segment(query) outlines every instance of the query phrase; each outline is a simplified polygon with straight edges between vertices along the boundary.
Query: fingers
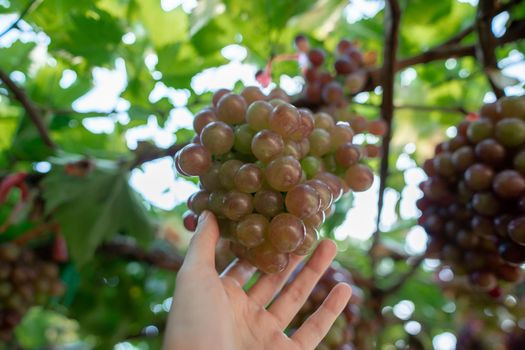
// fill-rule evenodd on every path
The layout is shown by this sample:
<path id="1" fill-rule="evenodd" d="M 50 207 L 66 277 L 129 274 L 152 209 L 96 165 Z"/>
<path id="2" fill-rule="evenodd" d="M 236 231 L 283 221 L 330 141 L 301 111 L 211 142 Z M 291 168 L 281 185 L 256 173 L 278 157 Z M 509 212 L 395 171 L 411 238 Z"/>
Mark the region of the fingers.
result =
<path id="1" fill-rule="evenodd" d="M 257 304 L 264 307 L 274 298 L 275 294 L 279 292 L 282 287 L 286 282 L 291 274 L 299 263 L 304 257 L 295 255 L 290 255 L 289 264 L 285 270 L 276 274 L 266 274 L 262 275 L 252 288 L 249 289 L 247 293 L 250 298 Z"/>
<path id="2" fill-rule="evenodd" d="M 351 287 L 345 283 L 340 283 L 335 286 L 319 308 L 313 313 L 293 335 L 291 339 L 298 344 L 301 349 L 313 349 L 318 345 L 328 332 L 331 327 L 348 302 L 351 296 Z"/>
<path id="3" fill-rule="evenodd" d="M 221 275 L 221 278 L 232 278 L 242 288 L 251 277 L 252 277 L 256 270 L 256 268 L 248 262 L 244 260 L 235 259 L 223 272 Z"/>
<path id="4" fill-rule="evenodd" d="M 278 298 L 274 302 L 269 309 L 269 312 L 273 314 L 277 319 L 282 329 L 286 328 L 296 314 L 300 309 L 307 299 L 310 293 L 322 275 L 331 263 L 336 254 L 336 247 L 335 243 L 329 240 L 324 240 L 319 245 L 310 259 L 299 273 L 293 282 L 286 287 Z"/>
<path id="5" fill-rule="evenodd" d="M 203 264 L 214 268 L 215 261 L 215 247 L 219 238 L 219 228 L 215 216 L 210 211 L 204 211 L 199 217 L 199 219 L 196 231 L 190 242 L 184 263 L 184 265 Z"/>

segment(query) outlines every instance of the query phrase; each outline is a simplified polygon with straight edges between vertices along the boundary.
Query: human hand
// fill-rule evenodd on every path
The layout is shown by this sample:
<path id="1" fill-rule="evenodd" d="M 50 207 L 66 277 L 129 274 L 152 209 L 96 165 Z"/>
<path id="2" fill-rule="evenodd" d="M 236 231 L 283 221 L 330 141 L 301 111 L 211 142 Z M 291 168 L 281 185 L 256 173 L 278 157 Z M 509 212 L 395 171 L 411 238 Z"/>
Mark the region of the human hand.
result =
<path id="1" fill-rule="evenodd" d="M 289 265 L 283 272 L 270 275 L 262 275 L 248 291 L 244 292 L 243 287 L 256 270 L 251 264 L 242 260 L 235 260 L 220 276 L 215 269 L 215 249 L 219 236 L 218 224 L 213 214 L 205 210 L 200 216 L 196 232 L 190 243 L 186 258 L 177 276 L 175 291 L 167 325 L 164 346 L 164 350 L 194 350 L 222 349 L 227 350 L 262 349 L 297 350 L 314 349 L 324 337 L 337 317 L 345 307 L 351 295 L 351 289 L 349 285 L 341 283 L 334 287 L 319 309 L 290 337 L 283 332 L 302 306 L 316 283 L 335 257 L 336 247 L 332 241 L 325 240 L 320 243 L 310 259 L 294 280 L 281 291 L 286 282 L 303 257 L 291 255 Z"/>

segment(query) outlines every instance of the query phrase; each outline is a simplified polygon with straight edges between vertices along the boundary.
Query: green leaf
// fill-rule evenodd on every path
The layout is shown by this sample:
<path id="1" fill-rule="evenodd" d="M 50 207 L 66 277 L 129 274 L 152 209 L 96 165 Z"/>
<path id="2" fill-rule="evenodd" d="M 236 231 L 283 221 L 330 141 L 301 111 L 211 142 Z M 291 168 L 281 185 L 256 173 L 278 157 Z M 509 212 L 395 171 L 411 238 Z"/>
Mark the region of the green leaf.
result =
<path id="1" fill-rule="evenodd" d="M 35 48 L 36 44 L 32 42 L 24 43 L 20 41 L 15 41 L 10 47 L 4 47 L 0 48 L 0 68 L 7 72 L 11 72 L 17 70 L 25 72 L 29 66 L 30 62 L 30 52 Z"/>
<path id="2" fill-rule="evenodd" d="M 192 36 L 199 32 L 203 27 L 207 25 L 210 20 L 215 16 L 220 8 L 221 0 L 202 0 L 198 2 L 198 3 L 196 8 L 191 12 L 189 20 L 190 22 L 190 35 Z"/>
<path id="3" fill-rule="evenodd" d="M 161 7 L 159 1 L 155 0 L 140 0 L 140 16 L 149 35 L 150 40 L 156 47 L 160 47 L 182 41 L 188 36 L 188 17 L 184 12 L 180 6 L 168 12 L 164 11 Z"/>
<path id="4" fill-rule="evenodd" d="M 95 250 L 103 241 L 120 231 L 127 233 L 143 242 L 152 232 L 152 225 L 142 205 L 127 182 L 127 171 L 120 169 L 110 163 L 108 167 L 98 167 L 92 172 L 83 177 L 67 175 L 63 167 L 55 167 L 42 182 L 43 194 L 46 201 L 46 212 L 51 213 L 58 224 L 67 242 L 73 259 L 79 265 L 85 264 L 92 256 Z"/>

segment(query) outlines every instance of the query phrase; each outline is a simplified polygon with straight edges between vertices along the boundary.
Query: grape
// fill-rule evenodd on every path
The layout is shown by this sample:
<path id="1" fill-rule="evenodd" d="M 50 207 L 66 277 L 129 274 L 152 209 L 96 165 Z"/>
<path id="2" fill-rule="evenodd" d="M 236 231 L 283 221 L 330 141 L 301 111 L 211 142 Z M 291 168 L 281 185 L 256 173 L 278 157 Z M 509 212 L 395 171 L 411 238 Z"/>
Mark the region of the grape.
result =
<path id="1" fill-rule="evenodd" d="M 306 84 L 303 91 L 303 95 L 307 98 L 306 99 L 312 103 L 317 103 L 321 101 L 321 88 L 320 84 L 316 83 L 309 83 L 311 84 Z"/>
<path id="2" fill-rule="evenodd" d="M 361 164 L 357 164 L 350 167 L 346 170 L 345 176 L 345 180 L 347 184 L 353 191 L 358 192 L 365 191 L 370 188 L 374 180 L 372 171 L 366 166 Z"/>
<path id="3" fill-rule="evenodd" d="M 322 50 L 315 48 L 311 49 L 308 53 L 308 58 L 311 64 L 316 67 L 322 65 L 325 59 L 325 54 Z"/>
<path id="4" fill-rule="evenodd" d="M 323 112 L 321 112 L 313 115 L 314 125 L 315 128 L 319 128 L 323 129 L 330 130 L 335 127 L 335 123 L 333 118 L 328 114 Z"/>
<path id="5" fill-rule="evenodd" d="M 270 274 L 281 272 L 287 267 L 289 262 L 289 258 L 288 254 L 279 253 L 269 244 L 264 243 L 248 251 L 251 260 L 259 270 L 265 273 Z"/>
<path id="6" fill-rule="evenodd" d="M 525 217 L 519 217 L 519 218 L 512 220 L 508 225 L 508 233 L 510 238 L 516 243 L 520 245 L 525 245 Z"/>
<path id="7" fill-rule="evenodd" d="M 482 192 L 476 193 L 473 197 L 472 202 L 473 208 L 479 213 L 483 215 L 492 216 L 497 214 L 501 210 L 501 206 L 497 198 L 489 192 Z"/>
<path id="8" fill-rule="evenodd" d="M 201 190 L 199 191 L 194 193 L 188 198 L 188 202 L 187 204 L 188 208 L 198 215 L 208 208 L 208 205 L 210 192 L 206 190 Z"/>
<path id="9" fill-rule="evenodd" d="M 301 179 L 302 173 L 301 166 L 297 159 L 290 156 L 283 156 L 271 161 L 266 168 L 266 179 L 271 187 L 282 192 L 286 192 L 298 184 Z"/>
<path id="10" fill-rule="evenodd" d="M 336 81 L 332 81 L 325 85 L 322 89 L 322 95 L 323 101 L 330 105 L 333 104 L 338 104 L 343 100 L 344 96 L 343 89 L 340 83 Z"/>
<path id="11" fill-rule="evenodd" d="M 261 169 L 257 165 L 253 164 L 243 164 L 237 171 L 234 176 L 234 180 L 235 186 L 239 191 L 247 193 L 252 193 L 256 192 L 261 188 L 263 179 L 263 173 Z"/>
<path id="12" fill-rule="evenodd" d="M 434 168 L 437 173 L 446 177 L 454 176 L 455 172 L 455 167 L 452 159 L 452 155 L 448 152 L 443 152 L 437 155 L 436 155 L 434 159 L 433 160 L 434 164 Z"/>
<path id="13" fill-rule="evenodd" d="M 221 121 L 217 121 L 209 124 L 204 127 L 201 133 L 201 141 L 204 146 L 211 154 L 216 155 L 221 155 L 226 153 L 230 151 L 233 146 L 234 142 L 234 133 L 231 127 L 225 123 Z"/>
<path id="14" fill-rule="evenodd" d="M 316 67 L 309 67 L 305 70 L 304 75 L 306 82 L 311 83 L 316 82 L 318 79 L 318 71 Z"/>
<path id="15" fill-rule="evenodd" d="M 493 139 L 489 138 L 482 141 L 476 145 L 475 150 L 475 155 L 480 159 L 487 164 L 492 165 L 498 164 L 504 161 L 506 153 L 505 148 L 499 143 Z"/>
<path id="16" fill-rule="evenodd" d="M 480 164 L 474 164 L 467 169 L 464 176 L 466 183 L 471 190 L 477 191 L 484 190 L 490 188 L 492 181 L 494 177 L 494 171 L 486 165 Z"/>
<path id="17" fill-rule="evenodd" d="M 313 249 L 314 245 L 317 241 L 319 236 L 317 229 L 311 226 L 305 225 L 305 237 L 302 243 L 295 249 L 293 253 L 297 255 L 307 255 L 311 253 Z"/>
<path id="18" fill-rule="evenodd" d="M 301 154 L 301 158 L 303 158 L 307 156 L 310 152 L 310 142 L 308 138 L 304 138 L 304 139 L 298 142 L 298 144 Z"/>
<path id="19" fill-rule="evenodd" d="M 224 216 L 223 209 L 224 209 L 226 193 L 225 191 L 217 190 L 219 191 L 214 191 L 210 193 L 208 203 L 208 208 L 215 214 L 219 217 Z"/>
<path id="20" fill-rule="evenodd" d="M 256 101 L 249 105 L 248 109 L 246 113 L 246 120 L 249 126 L 255 131 L 260 131 L 269 128 L 269 119 L 271 114 L 274 107 L 269 103 L 265 101 Z"/>
<path id="21" fill-rule="evenodd" d="M 302 151 L 300 145 L 296 142 L 292 140 L 289 140 L 285 142 L 283 153 L 284 156 L 291 156 L 295 158 L 296 159 L 300 160 L 302 156 Z"/>
<path id="22" fill-rule="evenodd" d="M 277 87 L 273 89 L 272 89 L 268 95 L 268 100 L 274 100 L 272 99 L 281 100 L 282 102 L 289 103 L 290 101 L 290 96 L 282 89 L 278 87 Z"/>
<path id="23" fill-rule="evenodd" d="M 187 145 L 177 152 L 177 162 L 178 166 L 184 174 L 192 176 L 198 176 L 202 175 L 210 168 L 211 164 L 211 155 L 206 148 L 201 145 L 194 144 Z"/>
<path id="24" fill-rule="evenodd" d="M 305 171 L 306 175 L 309 179 L 313 177 L 320 171 L 321 171 L 322 164 L 320 159 L 316 157 L 312 156 L 307 156 L 301 160 L 301 166 L 304 171 Z"/>
<path id="25" fill-rule="evenodd" d="M 366 85 L 368 78 L 367 72 L 363 70 L 359 70 L 351 73 L 345 77 L 344 82 L 344 86 L 348 93 L 353 95 L 363 91 Z"/>
<path id="26" fill-rule="evenodd" d="M 495 129 L 495 138 L 503 145 L 509 147 L 514 147 L 523 144 L 525 141 L 525 121 L 515 118 L 510 118 L 501 120 L 496 124 Z"/>
<path id="27" fill-rule="evenodd" d="M 521 175 L 521 174 L 514 170 L 504 170 L 496 175 L 493 182 L 493 189 L 496 194 L 501 197 L 508 199 L 513 198 L 520 197 L 525 189 L 525 179 Z"/>
<path id="28" fill-rule="evenodd" d="M 514 168 L 522 174 L 525 174 L 525 151 L 521 151 L 515 155 L 513 162 Z"/>
<path id="29" fill-rule="evenodd" d="M 339 54 L 343 54 L 349 50 L 353 45 L 351 41 L 347 39 L 342 39 L 338 42 L 337 47 L 337 51 Z"/>
<path id="30" fill-rule="evenodd" d="M 333 201 L 337 201 L 341 196 L 343 192 L 343 185 L 342 180 L 338 177 L 328 172 L 323 171 L 316 174 L 315 178 L 323 182 L 328 185 L 332 193 L 333 199 Z"/>
<path id="31" fill-rule="evenodd" d="M 193 212 L 189 210 L 184 213 L 183 218 L 183 224 L 185 228 L 189 231 L 194 232 L 197 226 L 197 219 L 198 219 L 197 215 Z"/>
<path id="32" fill-rule="evenodd" d="M 226 189 L 231 189 L 235 188 L 234 176 L 238 169 L 243 165 L 242 161 L 235 159 L 231 159 L 226 161 L 220 165 L 219 176 L 219 180 L 221 185 Z"/>
<path id="33" fill-rule="evenodd" d="M 256 211 L 261 214 L 267 217 L 271 218 L 275 216 L 284 210 L 284 203 L 283 198 L 281 193 L 279 192 L 268 190 L 259 190 L 255 195 L 253 200 L 253 204 Z"/>
<path id="34" fill-rule="evenodd" d="M 235 129 L 234 136 L 234 144 L 233 148 L 238 152 L 244 154 L 251 154 L 251 146 L 253 138 L 255 133 L 247 124 L 243 124 Z"/>
<path id="35" fill-rule="evenodd" d="M 312 114 L 309 110 L 303 109 L 299 109 L 300 120 L 299 125 L 296 131 L 291 134 L 290 137 L 293 141 L 299 142 L 306 138 L 311 134 L 314 129 L 314 120 Z"/>
<path id="36" fill-rule="evenodd" d="M 330 136 L 332 144 L 332 150 L 335 151 L 341 146 L 348 143 L 351 143 L 354 133 L 348 123 L 338 122 L 335 127 L 330 130 Z"/>
<path id="37" fill-rule="evenodd" d="M 212 122 L 217 120 L 216 116 L 212 108 L 205 108 L 196 114 L 193 121 L 193 127 L 196 133 L 196 134 L 200 134 L 203 128 L 208 124 Z"/>
<path id="38" fill-rule="evenodd" d="M 264 94 L 258 87 L 254 86 L 246 86 L 242 91 L 240 95 L 244 98 L 245 101 L 248 106 L 252 104 L 253 102 L 258 101 L 262 101 L 266 99 L 266 97 Z"/>
<path id="39" fill-rule="evenodd" d="M 516 118 L 525 119 L 525 98 L 522 96 L 508 96 L 506 97 L 502 97 L 498 102 L 498 112 L 505 118 Z"/>
<path id="40" fill-rule="evenodd" d="M 356 115 L 358 116 L 353 117 L 349 122 L 352 129 L 357 134 L 365 132 L 368 128 L 368 121 L 362 116 Z"/>
<path id="41" fill-rule="evenodd" d="M 310 186 L 317 192 L 319 196 L 320 202 L 319 210 L 323 211 L 328 209 L 332 205 L 333 201 L 333 196 L 330 187 L 324 182 L 318 179 L 313 179 L 306 182 L 306 185 Z"/>
<path id="42" fill-rule="evenodd" d="M 200 182 L 203 188 L 210 191 L 214 191 L 219 190 L 223 188 L 223 186 L 220 181 L 220 172 L 221 164 L 217 162 L 211 165 L 207 172 L 199 177 Z"/>
<path id="43" fill-rule="evenodd" d="M 509 263 L 514 264 L 521 264 L 525 262 L 525 250 L 521 246 L 511 242 L 504 242 L 499 245 L 499 252 L 502 258 Z"/>
<path id="44" fill-rule="evenodd" d="M 268 219 L 264 216 L 260 214 L 249 214 L 240 220 L 236 228 L 236 237 L 237 241 L 246 247 L 249 248 L 255 247 L 263 243 L 265 239 L 265 235 L 269 225 Z"/>
<path id="45" fill-rule="evenodd" d="M 506 281 L 515 283 L 520 282 L 523 278 L 523 273 L 520 267 L 516 266 L 505 265 L 501 265 L 497 268 L 496 272 L 497 276 L 502 279 Z"/>
<path id="46" fill-rule="evenodd" d="M 353 72 L 358 68 L 355 62 L 354 62 L 347 57 L 340 57 L 335 61 L 334 66 L 336 73 L 340 75 L 347 75 Z"/>
<path id="47" fill-rule="evenodd" d="M 219 89 L 213 94 L 212 101 L 212 105 L 215 107 L 219 106 L 218 105 L 219 100 L 225 95 L 230 93 L 231 91 L 227 89 Z"/>
<path id="48" fill-rule="evenodd" d="M 330 133 L 324 129 L 316 128 L 309 137 L 310 147 L 310 153 L 311 155 L 320 157 L 326 154 L 331 150 L 332 144 Z"/>
<path id="49" fill-rule="evenodd" d="M 497 285 L 497 281 L 496 277 L 493 273 L 489 272 L 475 272 L 469 275 L 469 277 L 470 281 L 475 285 L 479 287 L 484 290 L 488 291 L 496 287 Z"/>
<path id="50" fill-rule="evenodd" d="M 285 201 L 286 208 L 288 212 L 300 218 L 305 218 L 314 215 L 319 210 L 320 206 L 320 197 L 317 191 L 312 187 L 307 184 L 299 184 L 293 188 L 286 194 Z"/>
<path id="51" fill-rule="evenodd" d="M 290 104 L 285 103 L 275 107 L 270 116 L 269 120 L 270 130 L 280 135 L 284 138 L 287 138 L 294 134 L 295 131 L 299 128 L 300 122 L 301 117 L 299 112 L 294 106 Z"/>
<path id="52" fill-rule="evenodd" d="M 217 119 L 225 123 L 233 125 L 243 123 L 245 120 L 245 112 L 247 107 L 246 102 L 243 97 L 235 94 L 230 93 L 221 97 L 217 105 Z"/>
<path id="53" fill-rule="evenodd" d="M 303 241 L 305 237 L 305 226 L 299 218 L 291 214 L 285 213 L 280 213 L 272 219 L 268 228 L 268 238 L 273 247 L 279 252 L 284 253 L 292 252 L 299 247 L 299 246 Z"/>
<path id="54" fill-rule="evenodd" d="M 478 143 L 483 140 L 491 137 L 493 133 L 493 127 L 490 121 L 486 120 L 478 120 L 470 123 L 467 129 L 467 136 L 472 143 Z"/>
<path id="55" fill-rule="evenodd" d="M 385 121 L 381 119 L 376 119 L 378 120 L 373 120 L 368 123 L 368 130 L 371 134 L 379 136 L 383 136 L 386 134 L 388 127 Z"/>
<path id="56" fill-rule="evenodd" d="M 273 132 L 266 130 L 259 131 L 253 138 L 251 145 L 251 149 L 253 153 L 257 159 L 263 162 L 268 162 L 274 158 L 282 153 L 284 149 L 284 142 L 281 136 Z"/>
<path id="57" fill-rule="evenodd" d="M 362 54 L 357 47 L 353 47 L 353 46 L 346 50 L 345 54 L 354 61 L 355 61 L 358 66 L 362 65 L 363 63 L 363 56 Z"/>
<path id="58" fill-rule="evenodd" d="M 453 152 L 451 158 L 452 163 L 454 167 L 458 172 L 462 172 L 475 163 L 475 157 L 473 149 L 469 146 L 463 146 Z M 480 142 L 477 146 L 481 145 L 481 144 L 487 140 Z"/>
<path id="59" fill-rule="evenodd" d="M 222 211 L 222 214 L 229 219 L 237 221 L 244 216 L 250 214 L 253 210 L 253 199 L 251 195 L 242 192 L 236 191 L 230 191 L 224 195 Z"/>

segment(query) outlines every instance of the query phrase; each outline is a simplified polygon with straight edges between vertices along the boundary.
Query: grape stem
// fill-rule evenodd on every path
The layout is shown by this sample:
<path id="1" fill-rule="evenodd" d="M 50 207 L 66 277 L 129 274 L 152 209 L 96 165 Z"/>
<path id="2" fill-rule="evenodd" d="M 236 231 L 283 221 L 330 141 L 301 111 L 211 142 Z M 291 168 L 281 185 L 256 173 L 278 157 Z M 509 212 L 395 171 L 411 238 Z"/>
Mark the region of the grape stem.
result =
<path id="1" fill-rule="evenodd" d="M 392 123 L 394 111 L 394 93 L 395 75 L 396 71 L 395 67 L 398 43 L 399 26 L 401 14 L 399 4 L 397 0 L 388 0 L 386 6 L 385 28 L 384 59 L 384 64 L 382 68 L 382 83 L 383 95 L 381 107 L 381 117 L 387 125 L 386 132 L 382 140 L 381 151 L 382 156 L 380 168 L 380 180 L 377 213 L 376 230 L 373 235 L 372 244 L 369 250 L 371 258 L 371 265 L 373 273 L 373 281 L 376 282 L 377 278 L 375 270 L 378 258 L 374 251 L 380 242 L 380 229 L 379 229 L 381 214 L 383 208 L 384 196 L 389 169 L 389 161 L 390 143 L 392 135 Z"/>
<path id="2" fill-rule="evenodd" d="M 504 90 L 498 86 L 493 77 L 495 77 L 488 72 L 498 70 L 497 61 L 494 49 L 495 47 L 495 38 L 492 32 L 491 25 L 495 12 L 494 1 L 490 0 L 480 0 L 477 10 L 476 28 L 478 36 L 478 40 L 476 53 L 485 71 L 488 80 L 494 93 L 498 99 L 505 96 Z"/>
<path id="3" fill-rule="evenodd" d="M 29 117 L 37 129 L 44 143 L 49 147 L 54 150 L 58 148 L 51 138 L 39 109 L 33 103 L 22 88 L 21 88 L 11 79 L 7 73 L 0 69 L 0 79 L 5 85 L 14 95 L 15 99 L 19 101 L 26 111 Z"/>

